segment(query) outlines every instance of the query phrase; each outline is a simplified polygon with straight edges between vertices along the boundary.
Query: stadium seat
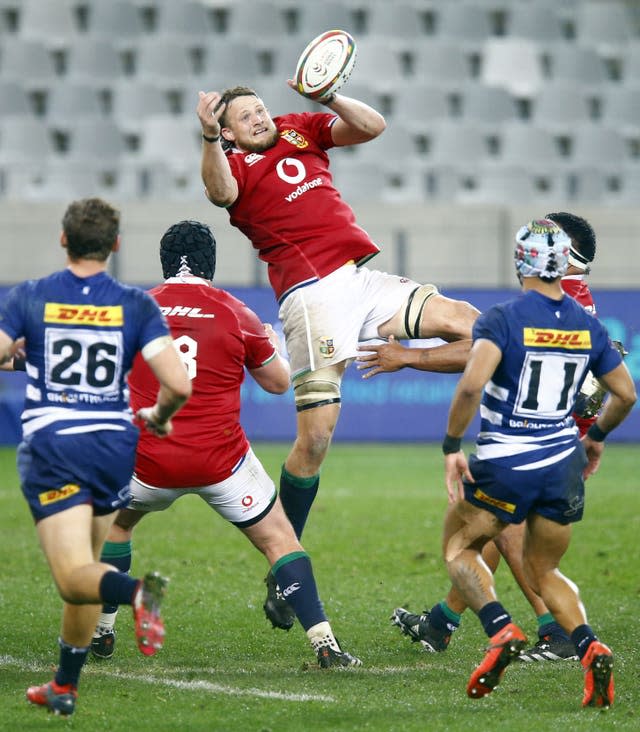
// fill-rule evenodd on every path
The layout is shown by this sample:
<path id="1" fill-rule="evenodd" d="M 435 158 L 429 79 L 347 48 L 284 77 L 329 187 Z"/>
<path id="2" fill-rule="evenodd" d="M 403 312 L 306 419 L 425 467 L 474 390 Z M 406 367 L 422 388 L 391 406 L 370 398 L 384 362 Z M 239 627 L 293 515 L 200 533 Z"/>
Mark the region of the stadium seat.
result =
<path id="1" fill-rule="evenodd" d="M 379 200 L 383 190 L 386 186 L 386 179 L 387 173 L 374 161 L 353 161 L 341 159 L 333 161 L 331 166 L 334 182 L 344 200 L 352 204 Z"/>
<path id="2" fill-rule="evenodd" d="M 364 145 L 354 146 L 348 154 L 360 164 L 368 162 L 377 164 L 381 170 L 386 170 L 396 172 L 404 166 L 412 164 L 420 154 L 417 137 L 409 127 L 397 121 L 391 125 L 378 137 Z"/>
<path id="3" fill-rule="evenodd" d="M 537 0 L 534 2 L 524 2 L 510 3 L 507 12 L 505 27 L 505 36 L 511 39 L 524 39 L 535 42 L 543 51 L 564 39 L 563 26 L 558 11 L 556 2 L 541 2 Z"/>
<path id="4" fill-rule="evenodd" d="M 570 135 L 576 124 L 588 122 L 592 117 L 592 108 L 588 97 L 584 90 L 564 80 L 546 83 L 532 101 L 532 122 L 538 127 L 547 129 L 557 134 Z"/>
<path id="5" fill-rule="evenodd" d="M 414 47 L 421 40 L 426 40 L 426 34 L 423 20 L 417 4 L 408 2 L 397 1 L 392 3 L 388 2 L 372 3 L 366 4 L 361 7 L 366 13 L 365 27 L 366 31 L 362 38 L 368 37 L 382 39 L 392 46 Z"/>
<path id="6" fill-rule="evenodd" d="M 601 123 L 615 130 L 628 139 L 640 139 L 640 86 L 625 84 L 615 84 L 607 87 L 604 91 L 602 101 Z"/>
<path id="7" fill-rule="evenodd" d="M 133 135 L 137 138 L 143 134 L 147 117 L 161 115 L 170 115 L 172 111 L 168 96 L 157 86 L 132 79 L 128 79 L 115 85 L 112 92 L 111 113 L 112 118 L 121 130 L 128 135 Z M 196 101 L 191 112 L 195 116 Z"/>
<path id="8" fill-rule="evenodd" d="M 20 84 L 29 91 L 46 92 L 47 88 L 57 77 L 55 67 L 52 56 L 41 42 L 9 36 L 2 41 L 0 74 L 0 78 L 4 80 L 12 80 Z"/>
<path id="9" fill-rule="evenodd" d="M 65 77 L 69 82 L 91 84 L 101 89 L 107 89 L 124 77 L 124 64 L 121 55 L 112 41 L 90 37 L 81 37 L 70 44 L 68 51 Z"/>
<path id="10" fill-rule="evenodd" d="M 486 137 L 478 127 L 473 122 L 455 121 L 451 120 L 434 125 L 429 128 L 429 134 L 430 144 L 427 150 L 426 164 L 434 166 L 444 166 L 459 170 L 472 168 L 487 160 L 489 156 L 489 150 Z"/>
<path id="11" fill-rule="evenodd" d="M 493 34 L 488 10 L 475 2 L 455 2 L 438 4 L 435 16 L 435 37 L 444 40 L 461 45 L 468 51 L 479 51 L 483 42 Z"/>
<path id="12" fill-rule="evenodd" d="M 499 151 L 494 161 L 497 167 L 521 168 L 539 173 L 552 175 L 563 168 L 567 161 L 562 158 L 560 148 L 553 134 L 545 129 L 523 121 L 517 121 L 504 124 L 500 130 L 499 141 Z"/>
<path id="13" fill-rule="evenodd" d="M 119 50 L 132 53 L 139 39 L 143 38 L 146 32 L 141 10 L 131 0 L 110 0 L 106 2 L 102 0 L 90 0 L 87 8 L 88 12 L 87 33 L 88 37 L 112 42 Z"/>
<path id="14" fill-rule="evenodd" d="M 442 86 L 423 83 L 418 84 L 404 85 L 396 89 L 392 97 L 392 114 L 390 115 L 394 122 L 397 120 L 416 133 L 423 133 L 435 123 L 451 118 L 452 112 L 451 96 Z"/>
<path id="15" fill-rule="evenodd" d="M 573 166 L 579 165 L 583 167 L 594 167 L 605 173 L 612 174 L 618 173 L 626 165 L 631 165 L 632 161 L 630 149 L 623 136 L 614 130 L 601 124 L 587 123 L 588 124 L 577 125 L 572 137 L 572 145 L 570 161 Z"/>
<path id="16" fill-rule="evenodd" d="M 413 59 L 412 78 L 424 83 L 441 86 L 450 91 L 459 91 L 472 79 L 471 64 L 463 48 L 455 43 L 446 41 L 430 40 L 416 48 Z"/>
<path id="17" fill-rule="evenodd" d="M 140 141 L 140 146 L 133 159 L 140 165 L 150 166 L 157 165 L 163 165 L 171 169 L 174 173 L 188 175 L 200 169 L 201 153 L 201 142 L 200 126 L 194 113 L 193 123 L 174 116 L 166 116 L 162 115 L 149 117 L 145 124 L 145 132 Z"/>
<path id="18" fill-rule="evenodd" d="M 144 187 L 144 195 L 146 199 L 159 199 L 173 201 L 183 201 L 206 202 L 204 187 L 198 166 L 191 170 L 177 170 L 172 166 L 165 165 L 160 162 L 146 167 L 143 173 Z"/>
<path id="19" fill-rule="evenodd" d="M 610 194 L 610 177 L 598 168 L 577 167 L 568 169 L 567 180 L 568 196 L 572 202 L 583 204 L 600 204 L 608 201 Z"/>
<path id="20" fill-rule="evenodd" d="M 358 54 L 352 77 L 356 80 L 363 79 L 370 83 L 374 83 L 377 90 L 389 92 L 401 85 L 404 77 L 404 68 L 399 53 L 387 43 L 377 38 L 364 37 L 358 44 Z"/>
<path id="21" fill-rule="evenodd" d="M 505 200 L 509 200 L 513 204 L 539 205 L 544 201 L 557 200 L 550 191 L 538 184 L 532 171 L 517 167 L 492 167 L 481 169 L 475 177 L 475 187 L 460 190 L 455 197 L 456 202 L 464 204 L 484 204 L 503 205 Z"/>
<path id="22" fill-rule="evenodd" d="M 58 130 L 67 130 L 78 119 L 102 119 L 105 115 L 105 109 L 97 89 L 93 86 L 69 83 L 65 80 L 61 80 L 51 87 L 48 92 L 46 114 L 47 122 L 51 129 Z"/>
<path id="23" fill-rule="evenodd" d="M 20 9 L 20 20 L 18 36 L 24 39 L 38 41 L 42 43 L 49 49 L 60 51 L 65 50 L 78 33 L 78 22 L 71 3 L 65 0 L 23 0 Z"/>
<path id="24" fill-rule="evenodd" d="M 8 171 L 5 178 L 5 187 L 3 195 L 4 200 L 23 200 L 36 202 L 55 201 L 63 202 L 91 196 L 104 196 L 106 192 L 97 171 L 89 168 L 85 164 L 77 165 L 70 165 L 66 163 L 56 165 L 32 166 L 23 166 Z"/>
<path id="25" fill-rule="evenodd" d="M 606 65 L 602 59 L 592 47 L 580 46 L 574 43 L 567 43 L 558 46 L 549 52 L 549 75 L 552 80 L 559 81 L 565 81 L 588 88 L 600 87 L 609 81 Z"/>
<path id="26" fill-rule="evenodd" d="M 288 35 L 288 30 L 284 9 L 275 2 L 269 2 L 269 0 L 254 0 L 249 3 L 243 2 L 239 3 L 233 2 L 228 6 L 229 12 L 227 29 L 226 33 L 231 38 L 247 40 L 253 43 L 257 47 L 262 49 L 269 48 Z"/>
<path id="27" fill-rule="evenodd" d="M 504 122 L 516 120 L 518 116 L 518 108 L 516 102 L 507 89 L 501 87 L 470 83 L 462 89 L 461 98 L 461 116 L 463 120 L 476 123 L 485 130 L 493 130 Z"/>
<path id="28" fill-rule="evenodd" d="M 144 82 L 155 86 L 166 91 L 172 91 L 178 94 L 184 84 L 195 77 L 195 69 L 188 51 L 181 43 L 164 37 L 160 38 L 149 36 L 138 43 L 136 50 L 136 57 L 134 78 L 139 82 Z"/>
<path id="29" fill-rule="evenodd" d="M 628 168 L 622 171 L 619 179 L 620 183 L 620 190 L 608 197 L 608 203 L 634 207 L 637 211 L 637 208 L 640 204 L 640 167 Z"/>
<path id="30" fill-rule="evenodd" d="M 482 50 L 481 81 L 487 86 L 502 86 L 517 98 L 530 98 L 536 95 L 544 83 L 541 49 L 536 42 L 524 39 L 508 38 L 490 38 L 483 46 Z"/>
<path id="31" fill-rule="evenodd" d="M 197 76 L 193 83 L 201 79 L 204 86 L 200 87 L 206 90 L 214 88 L 226 88 L 238 85 L 245 85 L 252 86 L 257 85 L 265 73 L 256 44 L 248 40 L 225 35 L 213 36 L 205 54 L 203 69 Z M 220 81 L 215 85 L 213 81 Z"/>
<path id="32" fill-rule="evenodd" d="M 103 170 L 116 170 L 127 158 L 127 151 L 124 139 L 119 129 L 114 121 L 109 119 L 78 119 L 68 127 L 68 150 L 66 154 L 66 159 L 72 162 L 83 162 L 89 166 L 99 168 Z"/>
<path id="33" fill-rule="evenodd" d="M 18 82 L 11 80 L 4 80 L 0 78 L 0 119 L 2 118 L 16 115 L 21 116 L 27 116 L 31 114 L 32 110 L 27 92 Z"/>
<path id="34" fill-rule="evenodd" d="M 25 165 L 42 165 L 55 156 L 55 150 L 52 138 L 46 125 L 40 119 L 36 120 L 32 115 L 24 116 L 15 116 L 0 118 L 0 166 Z"/>
<path id="35" fill-rule="evenodd" d="M 634 85 L 640 85 L 640 39 L 629 42 L 625 47 L 621 62 L 621 82 L 627 86 Z"/>
<path id="36" fill-rule="evenodd" d="M 605 3 L 587 0 L 580 3 L 576 9 L 576 39 L 578 43 L 593 48 L 603 57 L 618 57 L 623 53 L 626 43 L 634 37 L 638 37 L 638 32 L 633 33 L 633 19 L 624 3 L 613 0 L 609 0 Z"/>
<path id="37" fill-rule="evenodd" d="M 302 48 L 315 37 L 325 30 L 334 29 L 341 29 L 354 34 L 355 30 L 353 10 L 343 2 L 338 2 L 334 0 L 326 0 L 321 3 L 299 3 L 297 7 L 297 19 L 296 34 L 302 42 Z"/>

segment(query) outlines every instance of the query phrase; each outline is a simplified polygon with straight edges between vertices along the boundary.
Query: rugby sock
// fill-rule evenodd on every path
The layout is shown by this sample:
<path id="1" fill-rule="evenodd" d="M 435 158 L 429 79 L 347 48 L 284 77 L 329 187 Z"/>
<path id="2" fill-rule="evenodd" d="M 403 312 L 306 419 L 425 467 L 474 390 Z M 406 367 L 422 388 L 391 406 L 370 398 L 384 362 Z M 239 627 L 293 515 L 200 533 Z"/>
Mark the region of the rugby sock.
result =
<path id="1" fill-rule="evenodd" d="M 104 604 L 109 605 L 132 604 L 134 595 L 138 584 L 138 580 L 120 572 L 112 571 L 108 571 L 102 576 L 99 587 L 99 592 Z"/>
<path id="2" fill-rule="evenodd" d="M 100 561 L 111 565 L 115 567 L 121 572 L 128 573 L 130 569 L 132 561 L 132 542 L 130 540 L 123 542 L 114 542 L 106 541 L 102 551 Z M 102 610 L 102 615 L 108 616 L 113 615 L 113 619 L 101 617 L 99 621 L 100 625 L 113 625 L 118 607 L 117 605 L 104 604 Z"/>
<path id="3" fill-rule="evenodd" d="M 571 639 L 574 644 L 580 660 L 585 656 L 592 641 L 597 640 L 597 637 L 589 625 L 585 624 L 575 628 L 571 634 Z"/>
<path id="4" fill-rule="evenodd" d="M 322 603 L 319 597 L 310 559 L 305 552 L 293 552 L 282 557 L 275 562 L 271 569 L 278 585 L 296 614 L 298 619 L 305 630 L 319 623 L 327 620 Z"/>
<path id="5" fill-rule="evenodd" d="M 429 613 L 429 624 L 433 630 L 442 635 L 446 636 L 458 629 L 461 621 L 461 615 L 450 609 L 445 600 L 433 606 Z"/>
<path id="6" fill-rule="evenodd" d="M 552 613 L 547 613 L 537 617 L 538 629 L 538 634 L 541 639 L 550 636 L 555 640 L 564 640 L 569 641 L 570 637 L 562 627 L 554 619 Z"/>
<path id="7" fill-rule="evenodd" d="M 512 618 L 502 605 L 498 602 L 489 602 L 479 610 L 478 615 L 486 634 L 491 638 L 504 627 L 512 622 Z"/>
<path id="8" fill-rule="evenodd" d="M 60 648 L 59 664 L 54 679 L 57 685 L 62 685 L 71 684 L 77 687 L 81 670 L 88 656 L 89 647 L 76 647 L 66 643 L 60 637 L 58 641 Z"/>
<path id="9" fill-rule="evenodd" d="M 285 512 L 294 529 L 297 537 L 301 537 L 309 513 L 317 493 L 319 485 L 320 474 L 306 478 L 295 476 L 288 472 L 283 464 L 280 481 L 280 498 Z"/>

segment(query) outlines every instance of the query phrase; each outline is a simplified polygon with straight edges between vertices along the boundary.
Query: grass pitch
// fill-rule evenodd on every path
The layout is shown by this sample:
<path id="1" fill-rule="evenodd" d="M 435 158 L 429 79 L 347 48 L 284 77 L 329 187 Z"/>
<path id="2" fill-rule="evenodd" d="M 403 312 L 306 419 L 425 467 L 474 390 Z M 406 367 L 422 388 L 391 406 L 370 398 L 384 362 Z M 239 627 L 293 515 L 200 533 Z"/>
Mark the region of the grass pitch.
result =
<path id="1" fill-rule="evenodd" d="M 14 449 L 0 449 L 0 534 L 3 540 L 0 579 L 0 730 L 71 729 L 97 731 L 191 730 L 258 731 L 368 730 L 386 732 L 449 730 L 636 730 L 640 728 L 638 672 L 640 578 L 637 567 L 640 521 L 636 446 L 608 445 L 600 472 L 588 481 L 586 518 L 578 525 L 562 570 L 579 584 L 591 624 L 616 655 L 616 705 L 608 712 L 581 709 L 582 675 L 578 662 L 530 665 L 512 664 L 499 688 L 485 700 L 467 700 L 464 687 L 487 642 L 475 617 L 468 613 L 445 654 L 426 654 L 389 623 L 391 609 L 400 605 L 419 611 L 445 596 L 448 583 L 438 548 L 446 499 L 439 447 L 419 445 L 335 445 L 323 469 L 321 488 L 304 537 L 328 615 L 343 646 L 363 659 L 363 668 L 324 672 L 314 668 L 315 658 L 300 626 L 287 633 L 271 629 L 263 614 L 265 561 L 243 536 L 195 497 L 185 497 L 167 512 L 150 516 L 140 524 L 134 537 L 134 574 L 157 569 L 171 578 L 165 613 L 168 641 L 156 658 L 145 658 L 136 650 L 129 607 L 120 611 L 117 653 L 111 661 L 89 661 L 83 674 L 76 713 L 65 721 L 25 702 L 25 687 L 49 680 L 56 660 L 61 605 L 40 550 L 29 512 L 19 490 Z M 535 618 L 504 567 L 498 570 L 500 599 L 531 638 L 536 639 Z M 273 477 L 277 475 L 288 445 L 256 445 L 255 450 Z"/>

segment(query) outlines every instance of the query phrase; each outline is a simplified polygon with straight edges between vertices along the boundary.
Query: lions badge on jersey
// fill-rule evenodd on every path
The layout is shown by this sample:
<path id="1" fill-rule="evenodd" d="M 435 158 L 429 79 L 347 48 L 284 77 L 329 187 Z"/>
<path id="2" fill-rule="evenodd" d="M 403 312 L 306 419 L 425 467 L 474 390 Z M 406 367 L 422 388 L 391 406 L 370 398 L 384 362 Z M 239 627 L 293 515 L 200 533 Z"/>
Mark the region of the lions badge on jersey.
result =
<path id="1" fill-rule="evenodd" d="M 301 134 L 296 131 L 292 129 L 285 129 L 279 134 L 283 139 L 300 149 L 308 147 L 309 143 Z"/>
<path id="2" fill-rule="evenodd" d="M 319 351 L 323 357 L 328 358 L 332 357 L 335 351 L 335 348 L 333 342 L 333 338 L 321 338 L 320 340 Z"/>

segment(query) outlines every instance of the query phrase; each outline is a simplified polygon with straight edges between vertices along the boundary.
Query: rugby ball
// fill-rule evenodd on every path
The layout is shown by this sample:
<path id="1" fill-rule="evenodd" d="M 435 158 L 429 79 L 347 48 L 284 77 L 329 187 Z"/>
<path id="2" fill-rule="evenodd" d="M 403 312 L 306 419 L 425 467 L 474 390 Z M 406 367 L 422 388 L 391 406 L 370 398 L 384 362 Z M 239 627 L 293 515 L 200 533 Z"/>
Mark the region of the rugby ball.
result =
<path id="1" fill-rule="evenodd" d="M 337 91 L 348 79 L 353 69 L 357 54 L 355 41 L 350 34 L 342 30 L 329 30 L 316 37 L 309 43 L 300 56 L 296 68 L 295 81 L 297 90 L 300 94 L 317 101 L 321 101 Z"/>

